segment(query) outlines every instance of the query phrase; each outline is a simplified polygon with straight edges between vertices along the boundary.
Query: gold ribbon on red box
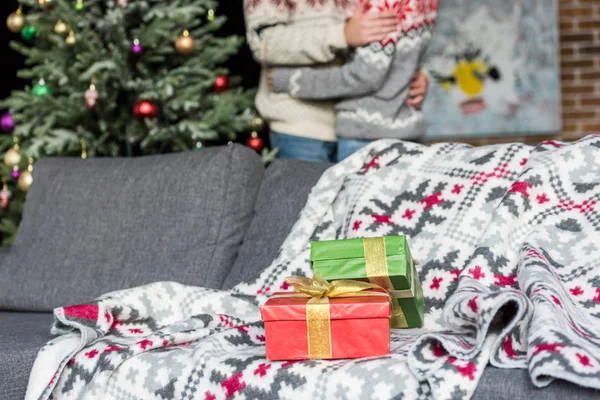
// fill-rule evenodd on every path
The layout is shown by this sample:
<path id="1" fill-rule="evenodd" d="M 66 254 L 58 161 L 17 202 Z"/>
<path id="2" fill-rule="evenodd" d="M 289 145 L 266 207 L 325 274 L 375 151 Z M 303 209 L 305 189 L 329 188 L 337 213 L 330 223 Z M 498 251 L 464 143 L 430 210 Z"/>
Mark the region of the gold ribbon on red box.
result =
<path id="1" fill-rule="evenodd" d="M 285 278 L 286 282 L 295 288 L 295 292 L 283 294 L 276 294 L 272 297 L 305 297 L 310 298 L 307 303 L 306 311 L 308 349 L 308 355 L 310 359 L 325 359 L 332 358 L 330 317 L 329 298 L 352 297 L 389 296 L 388 292 L 374 291 L 366 291 L 372 289 L 383 289 L 379 286 L 372 283 L 350 280 L 341 280 L 329 282 L 315 275 L 311 278 L 293 276 Z"/>

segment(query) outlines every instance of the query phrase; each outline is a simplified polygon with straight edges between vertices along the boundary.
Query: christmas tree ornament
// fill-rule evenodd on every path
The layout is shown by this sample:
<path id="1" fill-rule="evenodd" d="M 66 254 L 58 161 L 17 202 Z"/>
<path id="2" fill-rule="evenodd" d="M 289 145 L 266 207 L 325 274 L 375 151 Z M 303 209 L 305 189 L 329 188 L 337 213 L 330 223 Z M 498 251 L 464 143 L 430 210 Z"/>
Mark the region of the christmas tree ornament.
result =
<path id="1" fill-rule="evenodd" d="M 51 92 L 50 88 L 46 85 L 44 80 L 40 79 L 38 83 L 33 87 L 32 92 L 34 96 L 38 97 L 42 97 L 51 94 Z"/>
<path id="2" fill-rule="evenodd" d="M 128 0 L 117 0 L 118 5 L 122 8 L 126 8 L 128 4 Z"/>
<path id="3" fill-rule="evenodd" d="M 139 100 L 135 105 L 133 111 L 134 117 L 141 120 L 144 119 L 155 119 L 158 115 L 158 106 L 154 102 L 147 100 Z"/>
<path id="4" fill-rule="evenodd" d="M 4 156 L 4 164 L 11 168 L 12 168 L 17 165 L 21 162 L 21 156 L 19 152 L 18 153 L 19 148 L 17 144 L 15 146 L 7 151 Z"/>
<path id="5" fill-rule="evenodd" d="M 39 5 L 45 9 L 46 10 L 51 10 L 53 9 L 55 5 L 53 1 L 51 0 L 38 0 Z"/>
<path id="6" fill-rule="evenodd" d="M 7 26 L 10 31 L 14 33 L 19 33 L 24 28 L 26 23 L 26 19 L 22 12 L 22 5 L 17 10 L 9 15 L 6 21 Z"/>
<path id="7" fill-rule="evenodd" d="M 200 141 L 199 140 L 196 144 L 194 149 L 197 150 L 201 150 L 204 146 L 202 142 Z"/>
<path id="8" fill-rule="evenodd" d="M 248 147 L 249 147 L 258 152 L 260 152 L 264 147 L 264 143 L 263 139 L 259 137 L 257 132 L 252 132 L 251 136 L 248 138 L 247 143 Z"/>
<path id="9" fill-rule="evenodd" d="M 142 54 L 143 50 L 143 48 L 140 43 L 138 38 L 135 38 L 133 42 L 132 48 L 132 52 L 133 54 L 138 55 Z"/>
<path id="10" fill-rule="evenodd" d="M 8 186 L 4 180 L 2 190 L 0 190 L 0 206 L 3 210 L 4 209 L 8 208 L 10 198 L 11 198 L 12 194 L 10 190 L 9 191 Z"/>
<path id="11" fill-rule="evenodd" d="M 179 53 L 185 55 L 189 54 L 194 51 L 195 45 L 195 41 L 193 37 L 191 37 L 188 30 L 184 30 L 183 35 L 179 36 L 175 43 L 176 49 Z"/>
<path id="12" fill-rule="evenodd" d="M 76 43 L 76 37 L 73 31 L 71 30 L 65 41 L 66 44 L 71 47 L 75 45 Z"/>
<path id="13" fill-rule="evenodd" d="M 83 159 L 87 159 L 87 149 L 86 142 L 83 140 L 80 141 L 81 145 L 81 158 Z"/>
<path id="14" fill-rule="evenodd" d="M 0 126 L 3 132 L 7 133 L 11 133 L 14 129 L 16 125 L 13 120 L 12 115 L 9 113 L 4 113 L 0 119 Z"/>
<path id="15" fill-rule="evenodd" d="M 214 91 L 217 93 L 222 93 L 228 90 L 230 86 L 229 78 L 225 75 L 221 75 L 216 78 L 214 86 Z"/>
<path id="16" fill-rule="evenodd" d="M 264 127 L 264 123 L 263 119 L 257 116 L 258 117 L 253 118 L 251 122 L 251 127 L 252 131 L 256 132 L 258 131 L 262 131 Z"/>
<path id="17" fill-rule="evenodd" d="M 20 173 L 19 166 L 17 165 L 15 165 L 12 170 L 11 173 L 11 177 L 14 179 L 18 179 L 20 177 Z"/>
<path id="18" fill-rule="evenodd" d="M 7 151 L 4 155 L 4 164 L 10 168 L 18 165 L 21 161 L 21 155 L 19 152 L 18 136 L 13 136 L 13 147 Z"/>
<path id="19" fill-rule="evenodd" d="M 24 27 L 21 31 L 21 36 L 26 40 L 33 40 L 38 32 L 34 26 L 29 25 Z"/>
<path id="20" fill-rule="evenodd" d="M 215 18 L 215 13 L 213 9 L 209 9 L 207 16 L 207 20 L 209 21 L 213 21 Z"/>
<path id="21" fill-rule="evenodd" d="M 91 83 L 89 88 L 85 93 L 85 95 L 86 105 L 89 110 L 93 109 L 97 103 L 98 95 L 98 91 L 97 91 L 94 83 L 94 79 L 92 79 L 92 83 Z"/>
<path id="22" fill-rule="evenodd" d="M 83 0 L 77 0 L 76 4 L 75 5 L 75 9 L 78 11 L 82 11 L 84 9 L 84 5 Z"/>
<path id="23" fill-rule="evenodd" d="M 22 173 L 18 180 L 17 184 L 20 189 L 26 193 L 29 189 L 33 181 L 32 170 L 33 172 L 33 159 L 29 158 L 29 164 L 27 170 Z"/>
<path id="24" fill-rule="evenodd" d="M 63 35 L 68 31 L 68 27 L 66 23 L 65 24 L 62 20 L 58 20 L 54 27 L 54 30 L 56 34 Z"/>

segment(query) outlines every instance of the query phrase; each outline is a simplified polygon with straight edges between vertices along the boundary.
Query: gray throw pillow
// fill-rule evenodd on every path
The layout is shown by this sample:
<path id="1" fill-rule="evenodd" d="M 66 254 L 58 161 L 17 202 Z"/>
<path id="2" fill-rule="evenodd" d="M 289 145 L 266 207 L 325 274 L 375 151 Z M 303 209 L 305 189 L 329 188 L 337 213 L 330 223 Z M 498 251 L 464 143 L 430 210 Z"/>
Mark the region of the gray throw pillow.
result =
<path id="1" fill-rule="evenodd" d="M 95 158 L 86 160 L 66 158 L 49 158 L 38 161 L 34 168 L 34 182 L 29 192 L 19 233 L 14 245 L 0 265 L 0 310 L 49 311 L 56 307 L 90 301 L 103 293 L 159 281 L 175 281 L 183 284 L 219 288 L 229 272 L 252 217 L 256 197 L 265 170 L 259 156 L 244 146 L 232 145 L 193 152 L 134 158 Z"/>
<path id="2" fill-rule="evenodd" d="M 311 190 L 323 173 L 331 164 L 281 159 L 273 162 L 266 171 L 256 202 L 255 215 L 249 227 L 238 257 L 224 283 L 222 288 L 229 289 L 241 282 L 252 282 L 272 263 L 304 206 Z"/>

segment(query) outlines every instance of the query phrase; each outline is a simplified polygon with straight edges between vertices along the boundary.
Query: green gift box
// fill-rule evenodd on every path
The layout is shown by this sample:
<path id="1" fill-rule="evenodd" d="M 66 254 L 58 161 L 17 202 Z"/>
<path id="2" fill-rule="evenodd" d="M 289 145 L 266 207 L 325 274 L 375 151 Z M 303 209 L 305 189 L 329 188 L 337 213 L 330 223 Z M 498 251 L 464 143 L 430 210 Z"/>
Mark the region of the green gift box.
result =
<path id="1" fill-rule="evenodd" d="M 405 236 L 386 236 L 388 237 L 362 238 L 313 242 L 311 246 L 311 258 L 314 274 L 330 281 L 345 279 L 368 281 L 389 290 L 392 296 L 392 328 L 409 328 L 422 327 L 424 319 L 424 302 L 422 289 L 411 253 Z"/>

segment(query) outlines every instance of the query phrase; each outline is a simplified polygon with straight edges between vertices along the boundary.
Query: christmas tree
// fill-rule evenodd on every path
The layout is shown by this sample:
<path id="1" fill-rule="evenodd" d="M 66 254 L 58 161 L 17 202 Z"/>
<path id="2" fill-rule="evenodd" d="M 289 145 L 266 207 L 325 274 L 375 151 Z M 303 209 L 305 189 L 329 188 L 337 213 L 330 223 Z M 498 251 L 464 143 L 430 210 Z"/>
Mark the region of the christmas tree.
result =
<path id="1" fill-rule="evenodd" d="M 4 163 L 1 167 L 2 188 L 0 192 L 1 214 L 0 230 L 3 234 L 3 244 L 10 244 L 14 238 L 20 218 L 26 192 L 32 182 L 31 172 L 37 158 L 51 156 L 133 156 L 192 150 L 208 145 L 248 139 L 248 145 L 258 151 L 262 150 L 262 140 L 255 132 L 261 122 L 251 111 L 253 93 L 236 86 L 238 82 L 222 65 L 239 49 L 243 39 L 234 36 L 224 37 L 218 34 L 226 19 L 216 13 L 216 0 L 20 0 L 19 8 L 7 18 L 7 28 L 19 36 L 10 46 L 25 56 L 27 68 L 19 71 L 18 76 L 30 82 L 29 86 L 0 102 L 0 109 L 9 110 L 2 116 L 1 128 L 10 135 L 0 135 L 0 150 L 4 155 Z M 253 132 L 249 139 L 247 133 L 252 128 Z"/>

